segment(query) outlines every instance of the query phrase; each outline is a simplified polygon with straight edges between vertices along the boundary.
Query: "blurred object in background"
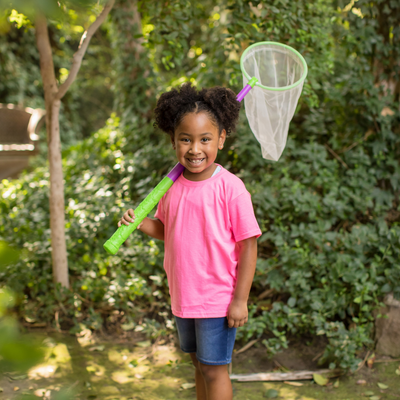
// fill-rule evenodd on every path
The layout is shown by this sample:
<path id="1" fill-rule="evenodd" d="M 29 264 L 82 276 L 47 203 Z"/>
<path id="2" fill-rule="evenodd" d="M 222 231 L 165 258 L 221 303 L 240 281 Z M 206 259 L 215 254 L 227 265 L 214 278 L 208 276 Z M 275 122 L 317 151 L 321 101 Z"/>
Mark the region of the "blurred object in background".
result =
<path id="1" fill-rule="evenodd" d="M 37 142 L 39 138 L 38 132 L 44 121 L 45 110 L 40 109 L 24 108 L 20 108 L 11 104 L 0 104 L 0 180 L 7 178 L 17 178 L 19 173 L 28 166 L 29 157 L 38 153 Z"/>
<path id="2" fill-rule="evenodd" d="M 44 353 L 37 340 L 31 337 L 23 336 L 20 332 L 18 322 L 12 311 L 16 301 L 16 296 L 14 292 L 6 286 L 0 284 L 0 370 L 3 372 L 11 372 L 13 371 L 24 372 L 43 359 Z M 5 241 L 0 241 L 0 276 L 3 269 L 6 269 L 8 265 L 15 263 L 19 260 L 19 251 L 11 247 Z"/>

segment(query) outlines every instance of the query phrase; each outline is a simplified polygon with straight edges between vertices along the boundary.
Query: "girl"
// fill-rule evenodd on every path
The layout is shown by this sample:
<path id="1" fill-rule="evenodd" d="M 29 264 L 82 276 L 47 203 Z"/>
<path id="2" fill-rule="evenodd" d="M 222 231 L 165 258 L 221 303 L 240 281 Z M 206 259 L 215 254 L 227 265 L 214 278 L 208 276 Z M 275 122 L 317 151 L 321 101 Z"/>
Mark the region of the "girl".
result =
<path id="1" fill-rule="evenodd" d="M 247 301 L 255 271 L 257 255 L 257 238 L 262 234 L 255 218 L 250 195 L 240 179 L 215 162 L 218 151 L 222 149 L 226 138 L 235 127 L 238 120 L 240 105 L 231 89 L 219 87 L 198 91 L 187 82 L 179 90 L 174 89 L 161 95 L 155 110 L 157 126 L 169 135 L 178 160 L 186 169 L 160 201 L 155 215 L 156 219 L 145 218 L 138 229 L 154 238 L 165 240 L 165 252 L 164 267 L 168 278 L 172 311 L 176 322 L 181 350 L 190 354 L 195 370 L 197 400 L 232 400 L 232 388 L 227 366 L 231 361 L 237 327 L 243 326 L 248 316 Z M 123 216 L 117 226 L 134 222 L 134 213 L 131 208 Z"/>

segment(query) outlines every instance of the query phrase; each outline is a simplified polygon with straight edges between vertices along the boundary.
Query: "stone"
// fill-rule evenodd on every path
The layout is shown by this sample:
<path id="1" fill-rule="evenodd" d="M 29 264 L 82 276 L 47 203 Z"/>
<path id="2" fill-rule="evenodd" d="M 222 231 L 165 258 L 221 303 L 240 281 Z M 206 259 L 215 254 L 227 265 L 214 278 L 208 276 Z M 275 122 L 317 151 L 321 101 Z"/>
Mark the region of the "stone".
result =
<path id="1" fill-rule="evenodd" d="M 388 317 L 382 318 L 375 318 L 375 330 L 376 352 L 379 354 L 396 358 L 400 357 L 400 301 L 395 299 L 392 294 L 388 294 L 384 300 L 384 304 L 387 306 L 380 309 L 380 314 Z"/>

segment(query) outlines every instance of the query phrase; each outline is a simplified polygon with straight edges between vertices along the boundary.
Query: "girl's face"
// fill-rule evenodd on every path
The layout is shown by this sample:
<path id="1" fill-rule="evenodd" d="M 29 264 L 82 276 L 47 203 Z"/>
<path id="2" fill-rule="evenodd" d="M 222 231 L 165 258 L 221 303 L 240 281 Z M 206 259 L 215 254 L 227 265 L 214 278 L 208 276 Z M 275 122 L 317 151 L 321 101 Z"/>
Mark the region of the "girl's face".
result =
<path id="1" fill-rule="evenodd" d="M 226 138 L 226 132 L 224 129 L 219 135 L 219 129 L 215 126 L 206 113 L 202 112 L 197 114 L 191 113 L 184 116 L 181 122 L 175 131 L 174 138 L 171 140 L 177 156 L 178 160 L 186 169 L 184 172 L 184 178 L 194 181 L 199 181 L 207 179 L 211 177 L 215 169 L 214 162 L 217 156 L 218 149 L 222 149 Z"/>

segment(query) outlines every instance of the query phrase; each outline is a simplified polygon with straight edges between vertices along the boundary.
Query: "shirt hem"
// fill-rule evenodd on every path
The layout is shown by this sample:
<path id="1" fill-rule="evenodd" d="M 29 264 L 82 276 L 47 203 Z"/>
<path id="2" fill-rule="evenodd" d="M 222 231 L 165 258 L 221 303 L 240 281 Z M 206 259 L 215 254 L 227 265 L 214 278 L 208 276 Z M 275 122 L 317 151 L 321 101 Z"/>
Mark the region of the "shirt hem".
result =
<path id="1" fill-rule="evenodd" d="M 227 310 L 229 306 L 228 304 L 225 311 L 221 310 L 222 311 L 208 312 L 189 312 L 191 311 L 183 312 L 179 312 L 172 310 L 172 314 L 177 317 L 182 318 L 215 318 L 226 317 L 228 313 Z"/>
<path id="2" fill-rule="evenodd" d="M 235 241 L 238 242 L 255 236 L 256 238 L 260 237 L 262 233 L 261 230 L 256 230 L 247 232 L 246 233 L 241 235 L 237 238 L 235 238 Z"/>

